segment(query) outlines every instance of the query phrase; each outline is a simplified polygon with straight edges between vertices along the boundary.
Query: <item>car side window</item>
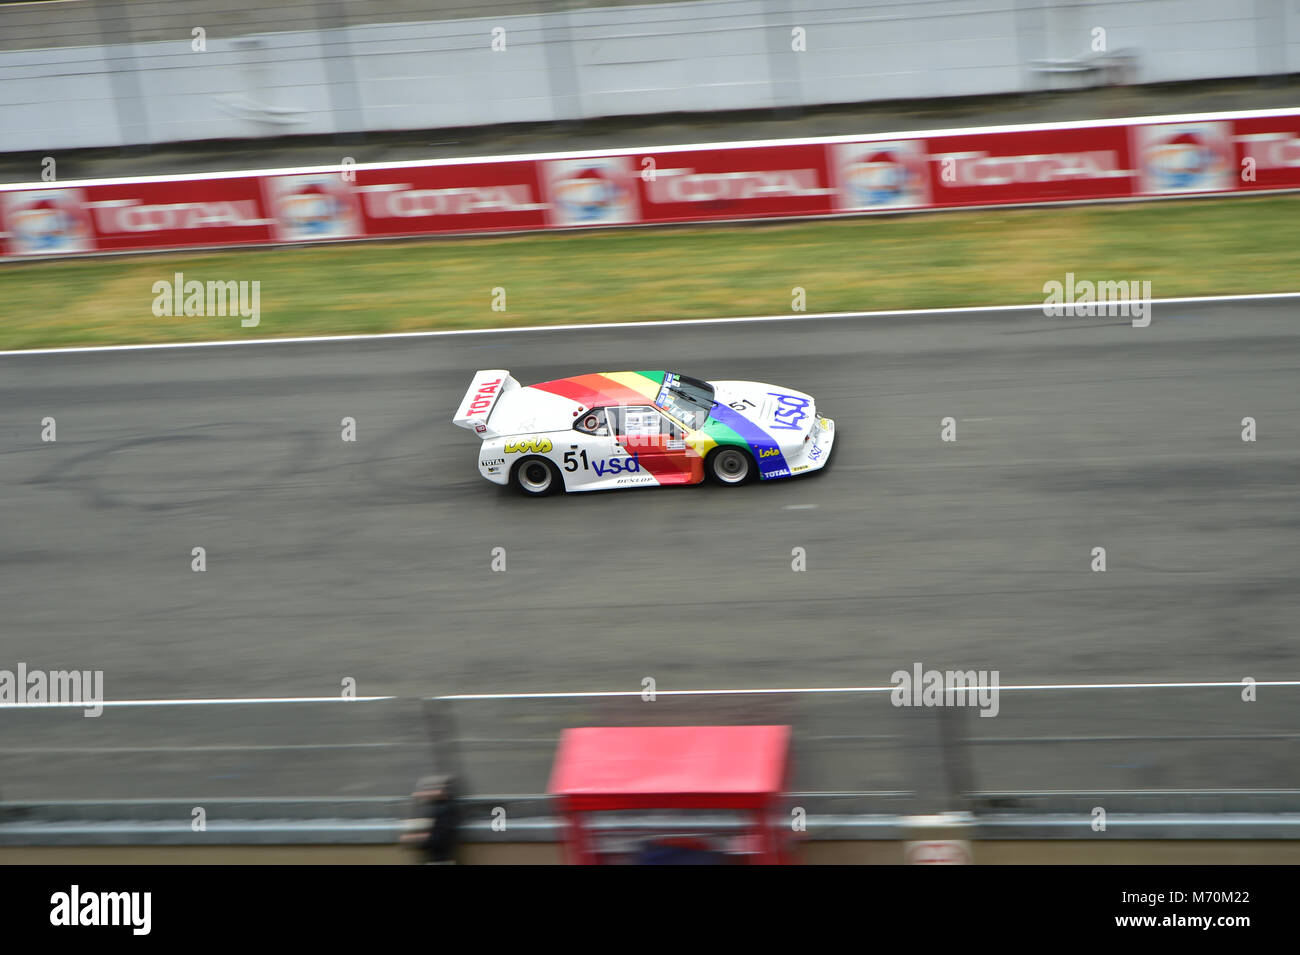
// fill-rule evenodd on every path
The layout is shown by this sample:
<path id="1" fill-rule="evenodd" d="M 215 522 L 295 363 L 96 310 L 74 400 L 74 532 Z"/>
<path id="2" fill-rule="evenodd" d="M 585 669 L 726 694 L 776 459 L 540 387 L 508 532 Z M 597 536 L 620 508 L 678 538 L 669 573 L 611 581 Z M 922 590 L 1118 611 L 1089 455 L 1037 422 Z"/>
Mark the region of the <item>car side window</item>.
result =
<path id="1" fill-rule="evenodd" d="M 591 435 L 600 436 L 606 436 L 610 434 L 607 412 L 606 408 L 594 408 L 579 416 L 574 425 L 575 430 Z"/>
<path id="2" fill-rule="evenodd" d="M 684 447 L 685 432 L 683 428 L 655 407 L 648 406 L 622 406 L 609 409 L 614 433 L 620 437 L 625 447 L 633 448 L 639 445 L 652 446 L 663 446 L 664 440 L 668 449 L 679 449 Z"/>
<path id="3" fill-rule="evenodd" d="M 666 422 L 658 410 L 650 406 L 620 406 L 610 409 L 614 424 L 614 430 L 617 435 L 629 438 L 656 438 L 661 432 L 663 426 Z"/>
<path id="4" fill-rule="evenodd" d="M 684 449 L 684 442 L 686 434 L 685 430 L 675 422 L 665 417 L 664 424 L 664 432 L 667 436 L 666 448 L 670 451 Z"/>

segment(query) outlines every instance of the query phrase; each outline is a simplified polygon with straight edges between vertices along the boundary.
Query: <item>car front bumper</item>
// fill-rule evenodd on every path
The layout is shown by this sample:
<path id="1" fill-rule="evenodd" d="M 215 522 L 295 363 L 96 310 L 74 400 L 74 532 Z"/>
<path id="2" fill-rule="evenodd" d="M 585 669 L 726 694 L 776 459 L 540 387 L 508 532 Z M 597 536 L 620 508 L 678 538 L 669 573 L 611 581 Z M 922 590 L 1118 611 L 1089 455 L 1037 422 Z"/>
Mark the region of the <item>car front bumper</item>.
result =
<path id="1" fill-rule="evenodd" d="M 825 469 L 830 461 L 836 436 L 835 420 L 823 417 L 819 414 L 810 435 L 810 440 L 806 442 L 799 453 L 786 459 L 794 476 L 808 474 Z"/>

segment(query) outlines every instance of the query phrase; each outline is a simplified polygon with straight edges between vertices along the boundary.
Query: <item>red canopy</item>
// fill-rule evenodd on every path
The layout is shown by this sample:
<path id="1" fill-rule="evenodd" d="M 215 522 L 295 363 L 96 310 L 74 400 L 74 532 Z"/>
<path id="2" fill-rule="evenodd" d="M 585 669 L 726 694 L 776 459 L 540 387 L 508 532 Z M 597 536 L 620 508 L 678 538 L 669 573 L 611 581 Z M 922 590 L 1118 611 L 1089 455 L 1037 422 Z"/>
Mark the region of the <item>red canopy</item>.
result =
<path id="1" fill-rule="evenodd" d="M 555 759 L 549 789 L 566 811 L 677 808 L 760 809 L 784 789 L 790 730 L 789 726 L 694 726 L 686 727 L 591 727 L 564 730 Z"/>

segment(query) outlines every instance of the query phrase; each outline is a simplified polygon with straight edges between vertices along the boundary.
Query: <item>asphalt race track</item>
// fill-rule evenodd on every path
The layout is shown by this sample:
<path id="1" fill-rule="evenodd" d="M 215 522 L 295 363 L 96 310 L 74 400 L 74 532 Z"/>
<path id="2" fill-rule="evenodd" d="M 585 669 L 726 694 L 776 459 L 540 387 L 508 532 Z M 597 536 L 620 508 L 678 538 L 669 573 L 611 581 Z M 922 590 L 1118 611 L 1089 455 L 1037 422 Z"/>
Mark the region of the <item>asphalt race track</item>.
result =
<path id="1" fill-rule="evenodd" d="M 1119 318 L 1046 318 L 1034 311 L 528 332 L 359 341 L 0 357 L 0 668 L 103 669 L 107 699 L 337 696 L 346 677 L 365 695 L 640 689 L 648 676 L 662 689 L 885 685 L 899 668 L 999 670 L 1002 684 L 1296 680 L 1300 603 L 1300 302 L 1158 304 L 1148 329 Z M 594 370 L 668 368 L 706 378 L 764 380 L 811 392 L 839 428 L 833 469 L 821 476 L 738 488 L 671 488 L 524 499 L 482 481 L 475 468 L 476 439 L 449 420 L 475 368 L 507 368 L 524 383 Z M 40 747 L 83 749 L 96 794 L 145 796 L 159 757 L 88 753 L 93 748 L 227 743 L 210 708 L 110 710 L 96 721 L 71 711 L 11 712 L 0 730 L 0 795 L 68 797 L 67 764 Z M 1003 696 L 1002 719 L 968 721 L 981 732 L 1023 735 L 1030 728 L 1074 736 L 1198 727 L 1209 735 L 1297 732 L 1300 690 L 1261 688 L 1259 704 L 1242 704 L 1235 690 Z M 1298 786 L 1291 738 L 1270 758 L 1232 763 L 1238 742 L 1187 743 L 1178 769 L 1115 760 L 1116 785 Z M 340 717 L 292 705 L 240 710 L 241 742 L 339 743 Z M 197 757 L 167 794 L 210 791 L 256 764 L 244 753 L 237 769 Z M 419 748 L 419 726 L 398 732 L 357 728 L 357 740 Z M 1094 778 L 1060 766 L 1016 785 L 1085 786 Z M 343 792 L 405 791 L 364 781 L 373 768 L 356 762 Z M 308 765 L 283 790 L 316 792 Z M 57 442 L 39 440 L 44 417 L 57 419 Z M 941 418 L 956 419 L 957 441 L 940 441 Z M 356 443 L 340 440 L 344 416 L 357 420 Z M 207 572 L 191 571 L 193 547 L 206 548 Z M 792 548 L 805 548 L 807 572 L 792 572 Z M 506 548 L 507 572 L 490 570 L 495 547 Z M 1092 572 L 1093 547 L 1106 548 L 1106 572 Z M 1257 420 L 1258 441 L 1242 442 L 1245 416 Z"/>

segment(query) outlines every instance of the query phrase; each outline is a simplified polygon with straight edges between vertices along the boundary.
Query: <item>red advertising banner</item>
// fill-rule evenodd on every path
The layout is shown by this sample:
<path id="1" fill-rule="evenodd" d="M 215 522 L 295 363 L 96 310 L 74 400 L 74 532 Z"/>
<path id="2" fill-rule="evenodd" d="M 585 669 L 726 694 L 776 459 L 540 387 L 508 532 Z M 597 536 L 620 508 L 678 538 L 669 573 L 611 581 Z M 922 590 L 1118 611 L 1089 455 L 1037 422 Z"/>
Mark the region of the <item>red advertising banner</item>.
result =
<path id="1" fill-rule="evenodd" d="M 111 181 L 75 186 L 0 192 L 7 254 L 14 255 L 42 255 L 150 249 L 193 248 L 209 246 L 262 244 L 270 241 L 272 223 L 263 210 L 256 176 L 193 180 Z"/>
<path id="2" fill-rule="evenodd" d="M 6 258 L 348 240 L 389 237 L 853 214 L 969 207 L 1300 189 L 1300 109 L 1010 127 L 647 150 L 275 171 L 195 178 L 169 177 L 0 186 L 0 251 Z"/>
<path id="3" fill-rule="evenodd" d="M 145 248 L 175 248 L 266 243 L 270 238 L 273 221 L 267 216 L 259 196 L 257 176 L 192 181 L 172 181 L 118 184 L 109 182 L 86 188 L 84 207 L 92 221 L 98 251 L 112 251 Z"/>
<path id="4" fill-rule="evenodd" d="M 959 135 L 934 137 L 927 140 L 930 163 L 932 199 L 937 207 L 1115 198 L 1132 196 L 1134 174 L 1126 127 L 1111 127 L 995 133 L 976 137 Z"/>
<path id="5" fill-rule="evenodd" d="M 531 160 L 508 162 L 489 162 L 373 170 L 358 168 L 354 190 L 359 197 L 366 235 L 374 236 L 507 230 L 522 231 L 546 228 L 546 207 L 539 189 L 537 163 Z"/>
<path id="6" fill-rule="evenodd" d="M 649 223 L 746 218 L 811 216 L 832 213 L 834 189 L 828 178 L 823 144 L 762 146 L 712 151 L 666 151 L 647 153 L 637 158 L 640 165 L 641 221 Z"/>
<path id="7" fill-rule="evenodd" d="M 1262 119 L 1249 118 L 1234 120 L 1235 162 L 1239 181 L 1235 188 L 1246 190 L 1294 188 L 1300 180 L 1300 115 L 1284 122 L 1276 118 Z"/>

